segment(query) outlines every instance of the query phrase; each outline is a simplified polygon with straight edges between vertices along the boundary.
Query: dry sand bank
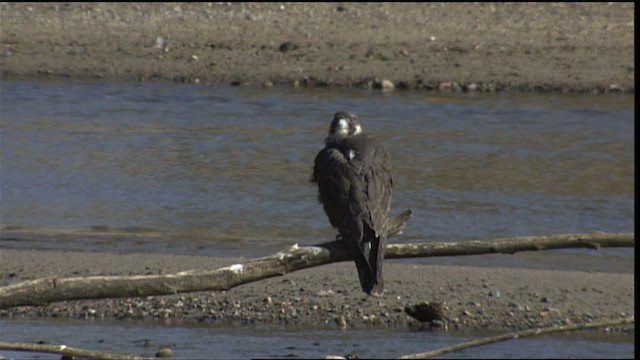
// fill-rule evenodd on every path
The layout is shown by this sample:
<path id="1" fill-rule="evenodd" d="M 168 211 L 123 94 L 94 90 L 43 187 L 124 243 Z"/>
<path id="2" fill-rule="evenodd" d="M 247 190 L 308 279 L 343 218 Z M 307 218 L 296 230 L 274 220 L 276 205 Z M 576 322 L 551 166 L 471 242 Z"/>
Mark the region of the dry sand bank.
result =
<path id="1" fill-rule="evenodd" d="M 365 3 L 1 3 L 0 8 L 0 57 L 2 78 L 51 78 L 146 81 L 152 80 L 207 83 L 213 82 L 313 86 L 386 86 L 392 84 L 397 88 L 455 90 L 499 90 L 593 92 L 634 92 L 634 3 Z M 374 79 L 392 81 L 383 83 Z"/>

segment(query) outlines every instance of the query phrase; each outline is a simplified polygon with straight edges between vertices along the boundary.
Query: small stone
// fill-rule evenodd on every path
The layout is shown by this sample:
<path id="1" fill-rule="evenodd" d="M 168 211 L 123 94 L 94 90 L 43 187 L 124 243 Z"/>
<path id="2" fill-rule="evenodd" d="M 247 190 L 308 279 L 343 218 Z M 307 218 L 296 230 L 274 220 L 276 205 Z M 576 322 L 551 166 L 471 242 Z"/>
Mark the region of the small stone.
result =
<path id="1" fill-rule="evenodd" d="M 383 79 L 381 82 L 381 89 L 384 90 L 391 90 L 395 87 L 393 82 L 387 79 Z"/>
<path id="2" fill-rule="evenodd" d="M 434 36 L 430 36 L 429 39 L 429 41 L 433 41 L 432 42 L 436 40 L 436 37 Z"/>
<path id="3" fill-rule="evenodd" d="M 518 312 L 524 310 L 519 304 L 515 303 L 511 303 L 510 306 L 512 309 L 512 311 L 516 311 Z"/>
<path id="4" fill-rule="evenodd" d="M 375 88 L 376 89 L 380 89 L 384 91 L 388 91 L 394 89 L 394 87 L 395 87 L 393 82 L 387 79 L 380 80 L 376 78 L 373 82 L 371 87 Z"/>
<path id="5" fill-rule="evenodd" d="M 200 60 L 199 59 L 197 55 L 193 54 L 191 56 L 191 60 L 196 61 Z"/>
<path id="6" fill-rule="evenodd" d="M 478 89 L 478 85 L 475 83 L 472 83 L 468 84 L 463 88 L 467 91 L 476 91 Z"/>
<path id="7" fill-rule="evenodd" d="M 284 53 L 290 51 L 294 50 L 298 48 L 298 45 L 295 44 L 290 41 L 286 41 L 279 46 L 279 51 Z"/>
<path id="8" fill-rule="evenodd" d="M 172 350 L 169 348 L 161 348 L 163 349 L 159 349 L 157 353 L 156 352 L 155 357 L 160 358 L 168 358 L 172 357 Z"/>
<path id="9" fill-rule="evenodd" d="M 560 315 L 560 310 L 556 308 L 550 307 L 543 309 L 546 311 L 551 315 Z"/>
<path id="10" fill-rule="evenodd" d="M 334 291 L 332 290 L 321 290 L 317 292 L 316 295 L 320 297 L 324 297 L 329 296 L 334 294 Z"/>
<path id="11" fill-rule="evenodd" d="M 453 89 L 453 84 L 450 82 L 441 82 L 438 86 L 438 90 L 443 91 L 449 91 Z"/>
<path id="12" fill-rule="evenodd" d="M 345 318 L 343 314 L 341 317 L 336 319 L 336 321 L 338 324 L 341 330 L 345 330 L 347 326 L 347 323 Z"/>
<path id="13" fill-rule="evenodd" d="M 501 295 L 499 290 L 495 289 L 491 290 L 488 294 L 489 296 L 499 298 Z"/>
<path id="14" fill-rule="evenodd" d="M 273 82 L 269 81 L 266 81 L 262 84 L 263 88 L 273 88 L 274 86 Z"/>
<path id="15" fill-rule="evenodd" d="M 425 302 L 417 304 L 411 305 L 406 306 L 404 310 L 410 316 L 421 322 L 431 322 L 435 320 L 440 320 L 444 319 L 444 311 L 443 307 L 441 303 L 433 302 Z"/>
<path id="16" fill-rule="evenodd" d="M 608 91 L 613 92 L 623 92 L 624 90 L 620 85 L 616 84 L 611 84 L 608 89 Z"/>

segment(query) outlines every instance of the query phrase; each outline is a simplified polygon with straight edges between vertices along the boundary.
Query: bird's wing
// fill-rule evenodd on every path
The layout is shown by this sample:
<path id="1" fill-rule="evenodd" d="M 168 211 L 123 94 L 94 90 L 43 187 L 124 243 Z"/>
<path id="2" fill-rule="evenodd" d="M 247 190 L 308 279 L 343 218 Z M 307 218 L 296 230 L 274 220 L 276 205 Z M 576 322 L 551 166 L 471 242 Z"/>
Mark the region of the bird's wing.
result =
<path id="1" fill-rule="evenodd" d="M 363 219 L 368 226 L 374 230 L 376 238 L 382 236 L 384 233 L 388 215 L 390 209 L 391 193 L 393 182 L 391 172 L 390 160 L 388 154 L 380 142 L 371 138 L 366 138 L 366 146 L 362 146 L 359 150 L 359 155 L 362 159 L 353 163 L 358 167 L 359 178 L 363 184 L 362 194 L 364 207 L 362 210 L 364 213 Z"/>
<path id="2" fill-rule="evenodd" d="M 358 218 L 361 227 L 358 245 L 367 262 L 368 268 L 365 272 L 359 270 L 361 285 L 367 293 L 381 294 L 384 288 L 382 272 L 382 266 L 384 258 L 384 249 L 386 238 L 384 234 L 390 207 L 392 183 L 391 166 L 388 154 L 381 143 L 377 140 L 364 136 L 355 137 L 352 146 L 355 151 L 354 156 L 349 162 L 357 176 L 353 183 L 359 186 L 352 186 L 352 203 L 357 204 L 357 216 L 353 213 L 354 218 Z M 352 205 L 352 211 L 356 209 Z"/>
<path id="3" fill-rule="evenodd" d="M 334 147 L 327 147 L 318 153 L 315 159 L 312 177 L 312 182 L 318 183 L 318 199 L 322 203 L 325 210 L 333 227 L 340 229 L 345 227 L 345 222 L 349 217 L 349 212 L 350 194 L 354 177 L 353 170 L 349 165 L 347 160 L 340 150 Z"/>

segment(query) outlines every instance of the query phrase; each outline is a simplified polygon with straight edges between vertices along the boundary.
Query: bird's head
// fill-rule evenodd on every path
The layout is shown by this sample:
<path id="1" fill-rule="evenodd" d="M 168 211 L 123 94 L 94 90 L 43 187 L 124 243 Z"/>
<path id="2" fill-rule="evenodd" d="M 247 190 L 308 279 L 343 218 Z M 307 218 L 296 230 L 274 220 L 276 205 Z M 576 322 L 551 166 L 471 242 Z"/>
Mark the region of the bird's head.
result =
<path id="1" fill-rule="evenodd" d="M 339 141 L 352 136 L 360 134 L 362 132 L 362 128 L 360 124 L 356 115 L 348 111 L 340 111 L 335 114 L 329 130 L 328 136 L 325 141 L 326 143 L 334 141 Z"/>

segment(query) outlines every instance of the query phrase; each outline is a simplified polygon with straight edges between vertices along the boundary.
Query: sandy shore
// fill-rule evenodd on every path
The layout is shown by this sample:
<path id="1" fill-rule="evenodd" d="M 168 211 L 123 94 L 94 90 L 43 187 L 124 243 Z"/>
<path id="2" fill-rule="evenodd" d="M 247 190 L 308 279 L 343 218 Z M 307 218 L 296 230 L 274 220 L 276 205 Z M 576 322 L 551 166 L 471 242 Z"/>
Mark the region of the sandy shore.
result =
<path id="1" fill-rule="evenodd" d="M 0 59 L 2 78 L 53 78 L 140 81 L 154 80 L 201 83 L 264 84 L 268 86 L 285 84 L 303 86 L 362 86 L 422 89 L 489 91 L 512 89 L 527 91 L 610 92 L 634 92 L 634 3 L 539 3 L 517 4 L 489 3 L 420 4 L 362 3 L 141 3 L 1 3 Z"/>
<path id="2" fill-rule="evenodd" d="M 406 326 L 418 323 L 404 313 L 404 306 L 425 301 L 444 303 L 450 328 L 475 328 L 520 329 L 541 326 L 623 318 L 634 313 L 634 285 L 633 262 L 629 262 L 627 272 L 600 272 L 412 264 L 405 261 L 389 261 L 385 266 L 386 290 L 382 297 L 366 296 L 359 288 L 354 263 L 346 262 L 309 269 L 237 287 L 225 292 L 206 292 L 154 297 L 63 302 L 40 307 L 21 307 L 0 311 L 0 318 L 49 317 L 178 320 L 203 322 L 226 321 L 253 323 L 299 324 L 311 326 L 325 324 L 337 326 L 343 317 L 348 327 L 382 326 L 387 327 Z M 25 280 L 48 276 L 62 277 L 100 275 L 125 275 L 167 273 L 198 268 L 218 268 L 242 261 L 242 259 L 138 254 L 121 254 L 1 249 L 0 254 L 0 282 L 3 286 Z"/>

